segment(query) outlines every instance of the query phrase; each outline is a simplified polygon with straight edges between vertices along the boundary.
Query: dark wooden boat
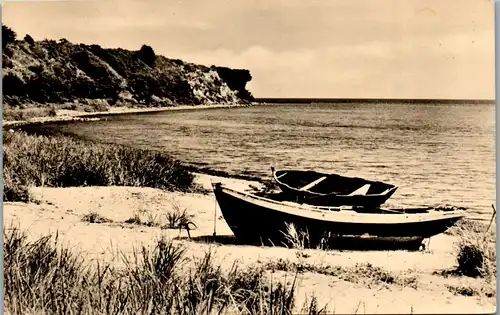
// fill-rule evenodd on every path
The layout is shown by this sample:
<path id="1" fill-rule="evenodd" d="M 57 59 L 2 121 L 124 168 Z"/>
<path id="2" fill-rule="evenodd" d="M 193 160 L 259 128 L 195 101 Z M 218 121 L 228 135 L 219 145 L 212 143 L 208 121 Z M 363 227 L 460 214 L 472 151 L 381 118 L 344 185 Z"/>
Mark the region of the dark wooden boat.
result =
<path id="1" fill-rule="evenodd" d="M 392 209 L 345 207 L 322 207 L 303 205 L 291 202 L 284 202 L 258 196 L 254 194 L 231 189 L 220 183 L 214 183 L 213 187 L 214 193 L 224 218 L 235 236 L 237 240 L 247 243 L 265 243 L 277 245 L 286 241 L 284 234 L 289 224 L 293 224 L 297 230 L 308 231 L 310 244 L 320 244 L 325 238 L 332 239 L 362 238 L 390 242 L 397 242 L 418 249 L 423 240 L 445 231 L 466 214 L 464 210 L 439 211 L 432 208 L 411 209 L 407 212 L 403 209 Z"/>
<path id="2" fill-rule="evenodd" d="M 393 195 L 397 188 L 397 186 L 378 181 L 373 181 L 352 177 L 347 177 L 335 174 L 330 174 L 304 170 L 275 170 L 273 166 L 272 170 L 274 179 L 281 190 L 293 200 L 297 202 L 320 206 L 338 206 L 345 205 L 350 206 L 377 207 L 383 204 Z"/>

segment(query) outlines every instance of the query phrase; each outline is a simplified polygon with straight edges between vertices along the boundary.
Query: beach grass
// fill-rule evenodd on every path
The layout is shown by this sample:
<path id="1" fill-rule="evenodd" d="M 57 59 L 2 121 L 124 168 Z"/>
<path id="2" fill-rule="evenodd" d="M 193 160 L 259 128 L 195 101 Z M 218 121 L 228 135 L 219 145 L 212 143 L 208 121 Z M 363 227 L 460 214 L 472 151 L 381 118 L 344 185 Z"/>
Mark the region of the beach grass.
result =
<path id="1" fill-rule="evenodd" d="M 491 225 L 487 225 L 468 220 L 463 220 L 454 227 L 453 233 L 458 237 L 455 249 L 457 260 L 457 268 L 456 273 L 471 277 L 480 277 L 490 281 L 496 280 L 496 237 L 495 232 L 491 230 Z M 495 210 L 492 219 L 496 214 Z"/>
<path id="2" fill-rule="evenodd" d="M 163 189 L 169 191 L 179 191 L 186 192 L 194 189 L 193 181 L 194 177 L 180 162 L 162 153 L 144 150 L 113 144 L 94 143 L 63 136 L 54 136 L 30 135 L 24 132 L 4 133 L 3 169 L 4 173 L 4 201 L 25 201 L 29 200 L 28 186 L 64 187 L 79 186 L 126 186 L 149 187 Z"/>
<path id="3" fill-rule="evenodd" d="M 4 242 L 5 308 L 11 314 L 273 314 L 291 314 L 295 300 L 297 281 L 297 274 L 291 284 L 274 281 L 267 276 L 264 269 L 253 266 L 240 267 L 236 262 L 229 270 L 224 270 L 217 264 L 212 251 L 208 250 L 200 259 L 189 260 L 185 253 L 185 248 L 181 245 L 176 245 L 167 239 L 161 237 L 152 249 L 144 247 L 135 251 L 131 258 L 122 257 L 124 264 L 120 267 L 97 260 L 91 261 L 65 247 L 56 234 L 44 236 L 34 241 L 28 239 L 26 232 L 12 226 L 4 229 Z M 310 313 L 318 313 L 315 299 L 311 299 L 311 305 L 304 305 L 302 309 L 308 309 Z"/>
<path id="4" fill-rule="evenodd" d="M 361 283 L 368 287 L 374 287 L 382 285 L 392 285 L 417 289 L 418 287 L 418 280 L 415 276 L 403 274 L 395 274 L 380 267 L 374 266 L 369 263 L 361 263 L 351 267 L 332 266 L 330 265 L 312 264 L 301 261 L 297 262 L 281 259 L 267 262 L 263 265 L 266 270 L 305 273 L 307 272 L 336 277 L 345 281 L 358 284 Z"/>
<path id="5" fill-rule="evenodd" d="M 45 117 L 52 117 L 56 116 L 56 109 L 54 106 L 46 107 L 33 107 L 35 106 L 23 108 L 9 106 L 5 106 L 2 111 L 3 116 L 3 120 L 8 121 L 24 121 L 28 120 L 32 118 Z"/>
<path id="6" fill-rule="evenodd" d="M 101 215 L 94 211 L 92 211 L 82 217 L 82 222 L 95 223 L 99 224 L 100 223 L 110 223 L 114 221 Z"/>
<path id="7" fill-rule="evenodd" d="M 159 227 L 163 229 L 185 229 L 188 231 L 197 228 L 197 225 L 193 222 L 194 214 L 190 213 L 187 208 L 181 207 L 179 203 L 174 202 L 170 211 L 155 214 L 149 211 L 137 211 L 129 218 L 123 222 L 129 224 L 142 225 L 152 227 Z"/>

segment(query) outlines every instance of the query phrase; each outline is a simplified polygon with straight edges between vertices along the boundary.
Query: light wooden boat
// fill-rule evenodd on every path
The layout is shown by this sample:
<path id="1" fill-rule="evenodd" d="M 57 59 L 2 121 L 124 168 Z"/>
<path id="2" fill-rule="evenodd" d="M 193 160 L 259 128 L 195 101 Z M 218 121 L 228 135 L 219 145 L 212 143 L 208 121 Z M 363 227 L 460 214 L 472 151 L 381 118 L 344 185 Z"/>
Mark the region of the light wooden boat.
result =
<path id="1" fill-rule="evenodd" d="M 441 233 L 445 231 L 465 215 L 465 210 L 440 211 L 433 208 L 395 209 L 344 207 L 320 207 L 303 205 L 291 202 L 285 202 L 259 196 L 251 193 L 234 190 L 220 183 L 214 183 L 213 188 L 215 196 L 224 218 L 234 234 L 237 240 L 250 243 L 266 243 L 279 244 L 285 241 L 284 234 L 291 223 L 296 229 L 308 232 L 310 244 L 319 244 L 326 238 L 357 238 L 373 239 L 380 241 L 405 243 L 411 247 L 418 248 L 424 239 Z"/>
<path id="2" fill-rule="evenodd" d="M 281 190 L 293 200 L 300 203 L 322 206 L 342 206 L 340 205 L 371 207 L 377 207 L 383 204 L 393 195 L 397 188 L 397 186 L 378 181 L 372 181 L 360 178 L 348 177 L 335 174 L 330 174 L 304 170 L 276 170 L 272 166 L 272 171 L 274 179 Z"/>

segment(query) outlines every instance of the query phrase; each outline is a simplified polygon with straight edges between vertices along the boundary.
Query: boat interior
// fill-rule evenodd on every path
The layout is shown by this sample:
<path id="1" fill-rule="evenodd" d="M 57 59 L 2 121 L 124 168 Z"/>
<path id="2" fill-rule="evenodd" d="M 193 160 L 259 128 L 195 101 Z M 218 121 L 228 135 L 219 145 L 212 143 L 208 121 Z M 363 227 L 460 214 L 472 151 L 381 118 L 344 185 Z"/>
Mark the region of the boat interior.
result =
<path id="1" fill-rule="evenodd" d="M 360 178 L 346 177 L 334 174 L 330 174 L 326 175 L 312 171 L 290 171 L 284 170 L 275 172 L 276 178 L 281 182 L 301 191 L 308 191 L 312 193 L 321 194 L 355 195 L 380 194 L 387 192 L 395 186 L 380 182 L 374 181 L 370 181 Z"/>

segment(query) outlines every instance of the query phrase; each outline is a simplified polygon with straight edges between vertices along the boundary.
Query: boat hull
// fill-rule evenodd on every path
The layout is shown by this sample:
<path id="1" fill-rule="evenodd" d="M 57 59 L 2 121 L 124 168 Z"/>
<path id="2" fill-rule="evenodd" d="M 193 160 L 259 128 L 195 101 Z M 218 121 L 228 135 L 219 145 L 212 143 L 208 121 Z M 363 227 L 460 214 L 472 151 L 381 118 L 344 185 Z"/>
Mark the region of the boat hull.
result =
<path id="1" fill-rule="evenodd" d="M 277 245 L 286 241 L 284 234 L 287 229 L 287 224 L 293 224 L 298 231 L 308 231 L 310 245 L 319 244 L 327 237 L 328 239 L 357 240 L 365 239 L 379 242 L 381 241 L 418 244 L 424 239 L 445 231 L 463 216 L 447 213 L 430 220 L 416 221 L 410 219 L 416 214 L 378 214 L 376 221 L 369 222 L 373 214 L 350 214 L 344 215 L 339 211 L 316 211 L 285 206 L 278 202 L 268 201 L 264 198 L 259 198 L 252 195 L 225 188 L 220 185 L 214 185 L 214 191 L 218 204 L 227 223 L 238 240 L 250 243 L 272 243 Z M 399 222 L 395 216 L 411 218 L 408 220 Z M 360 219 L 349 222 L 351 217 Z M 389 219 L 384 224 L 384 217 Z M 287 210 L 282 211 L 280 207 Z"/>

